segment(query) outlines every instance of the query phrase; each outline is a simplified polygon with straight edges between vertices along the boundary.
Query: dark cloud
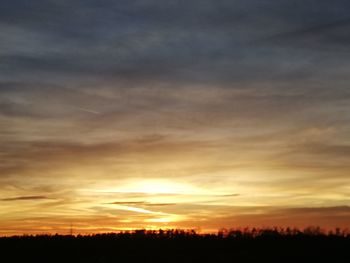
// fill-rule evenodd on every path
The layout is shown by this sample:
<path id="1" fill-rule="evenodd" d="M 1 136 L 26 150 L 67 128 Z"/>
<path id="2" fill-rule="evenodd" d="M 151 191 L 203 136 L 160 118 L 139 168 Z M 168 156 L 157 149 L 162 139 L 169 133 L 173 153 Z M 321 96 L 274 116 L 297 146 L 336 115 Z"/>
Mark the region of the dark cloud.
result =
<path id="1" fill-rule="evenodd" d="M 70 165 L 96 165 L 96 163 L 102 163 L 112 157 L 114 157 L 114 163 L 118 164 L 118 157 L 122 158 L 126 156 L 136 154 L 141 157 L 152 152 L 155 158 L 161 158 L 162 155 L 178 155 L 186 152 L 187 155 L 205 148 L 210 147 L 210 143 L 199 141 L 176 142 L 167 140 L 161 141 L 148 141 L 148 136 L 145 140 L 130 140 L 121 142 L 96 144 L 54 142 L 36 142 L 19 144 L 12 142 L 15 146 L 9 145 L 4 159 L 8 160 L 7 164 L 13 163 L 13 165 L 6 166 L 6 164 L 0 165 L 1 172 L 12 171 L 23 171 L 32 167 L 41 167 L 47 169 L 51 169 L 55 167 Z"/>
<path id="2" fill-rule="evenodd" d="M 142 201 L 132 201 L 128 202 L 122 201 L 119 201 L 110 203 L 108 204 L 112 204 L 118 205 L 135 206 L 140 206 L 138 205 L 145 206 L 151 206 L 149 207 L 156 206 L 168 206 L 177 205 L 174 203 L 153 203 Z"/>
<path id="3" fill-rule="evenodd" d="M 240 194 L 224 194 L 226 195 L 221 195 L 219 196 L 226 197 L 233 197 L 240 196 Z"/>
<path id="4" fill-rule="evenodd" d="M 345 55 L 344 52 L 349 52 L 349 43 L 350 39 L 347 33 L 348 33 L 350 26 L 350 18 L 345 18 L 347 19 L 331 21 L 331 22 L 327 24 L 319 24 L 308 28 L 303 27 L 299 29 L 288 32 L 284 32 L 271 36 L 262 39 L 261 42 L 255 42 L 261 44 L 279 46 L 284 46 L 288 48 L 309 49 L 314 52 L 319 49 L 319 55 L 324 56 L 326 52 L 332 52 L 334 56 L 338 53 Z"/>
<path id="5" fill-rule="evenodd" d="M 147 202 L 141 201 L 128 202 L 120 201 L 115 201 L 117 202 L 107 203 L 109 204 L 124 205 L 142 205 L 146 203 Z"/>
<path id="6" fill-rule="evenodd" d="M 7 198 L 0 199 L 2 201 L 20 201 L 24 200 L 22 201 L 38 200 L 49 199 L 48 197 L 39 195 L 35 195 L 37 196 L 22 196 Z"/>
<path id="7" fill-rule="evenodd" d="M 318 54 L 288 50 L 276 50 L 274 45 L 247 45 L 253 41 L 275 33 L 287 41 L 293 34 L 300 38 L 306 39 L 321 30 L 326 30 L 332 37 L 324 37 L 330 41 L 319 41 L 318 46 L 328 46 L 331 41 L 346 45 L 347 40 L 344 34 L 337 31 L 348 19 L 347 11 L 350 7 L 346 1 L 340 0 L 333 2 L 311 0 L 302 2 L 298 0 L 290 1 L 226 1 L 178 1 L 170 3 L 161 1 L 145 1 L 141 0 L 132 3 L 121 1 L 107 1 L 102 4 L 97 1 L 65 1 L 58 3 L 51 1 L 39 1 L 35 3 L 28 3 L 23 1 L 13 4 L 6 0 L 1 11 L 0 25 L 7 30 L 8 36 L 13 39 L 2 44 L 7 52 L 1 55 L 3 72 L 25 74 L 30 78 L 36 78 L 43 75 L 54 78 L 79 77 L 96 78 L 107 77 L 112 79 L 116 76 L 125 79 L 183 79 L 189 81 L 235 81 L 243 79 L 258 79 L 273 78 L 292 69 L 285 67 L 285 59 L 301 58 L 294 66 L 303 68 L 303 60 L 314 60 Z M 16 37 L 18 28 L 33 35 L 28 41 Z M 269 61 L 267 68 L 264 62 L 268 57 Z M 345 21 L 342 25 L 339 21 Z"/>
<path id="8" fill-rule="evenodd" d="M 231 207 L 232 215 L 228 215 L 228 214 L 219 209 L 213 217 L 207 217 L 207 220 L 203 221 L 196 221 L 197 215 L 193 214 L 191 220 L 180 222 L 180 226 L 185 226 L 192 222 L 196 222 L 196 227 L 204 227 L 215 230 L 224 227 L 265 227 L 269 226 L 292 227 L 304 228 L 310 226 L 320 226 L 327 229 L 331 229 L 336 227 L 347 228 L 350 217 L 350 208 L 347 206 L 337 206 L 333 207 L 308 207 L 292 208 L 270 207 Z"/>

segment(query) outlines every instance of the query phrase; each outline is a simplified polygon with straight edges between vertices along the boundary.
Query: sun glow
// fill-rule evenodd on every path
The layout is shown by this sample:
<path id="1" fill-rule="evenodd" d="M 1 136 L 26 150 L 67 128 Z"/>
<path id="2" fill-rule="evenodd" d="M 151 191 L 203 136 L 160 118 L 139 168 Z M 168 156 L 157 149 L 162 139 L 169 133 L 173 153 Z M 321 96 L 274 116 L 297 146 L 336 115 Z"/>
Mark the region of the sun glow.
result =
<path id="1" fill-rule="evenodd" d="M 157 194 L 191 194 L 198 193 L 198 189 L 196 187 L 186 184 L 176 182 L 172 182 L 163 180 L 146 180 L 142 181 L 126 183 L 125 185 L 120 187 L 111 189 L 112 188 L 107 188 L 100 192 L 110 192 L 131 193 Z"/>

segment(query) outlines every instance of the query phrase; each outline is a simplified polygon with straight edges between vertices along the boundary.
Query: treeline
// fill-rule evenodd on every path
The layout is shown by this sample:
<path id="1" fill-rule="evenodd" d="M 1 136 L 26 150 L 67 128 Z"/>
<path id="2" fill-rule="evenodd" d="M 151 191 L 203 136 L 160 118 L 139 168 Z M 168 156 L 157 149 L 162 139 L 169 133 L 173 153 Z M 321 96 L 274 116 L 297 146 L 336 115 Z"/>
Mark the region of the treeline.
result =
<path id="1" fill-rule="evenodd" d="M 92 235 L 36 235 L 4 237 L 0 237 L 0 256 L 8 262 L 83 262 L 87 263 L 94 262 L 221 262 L 279 262 L 283 263 L 302 262 L 330 262 L 341 263 L 350 262 L 350 234 L 348 230 L 337 229 L 326 232 L 317 227 L 310 227 L 303 230 L 292 228 L 267 228 L 263 229 L 253 228 L 233 229 L 229 230 L 221 229 L 217 234 L 199 234 L 192 230 L 145 230 L 125 231 L 117 233 L 96 234 Z"/>

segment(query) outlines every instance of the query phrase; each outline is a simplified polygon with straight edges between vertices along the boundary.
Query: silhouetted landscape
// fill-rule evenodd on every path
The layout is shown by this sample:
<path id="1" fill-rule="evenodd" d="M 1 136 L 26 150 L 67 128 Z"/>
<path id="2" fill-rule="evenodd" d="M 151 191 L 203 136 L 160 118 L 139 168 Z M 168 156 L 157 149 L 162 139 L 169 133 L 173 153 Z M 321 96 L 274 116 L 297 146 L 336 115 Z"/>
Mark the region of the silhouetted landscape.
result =
<path id="1" fill-rule="evenodd" d="M 8 260 L 5 262 L 336 262 L 343 263 L 350 262 L 350 233 L 345 230 L 336 229 L 325 233 L 315 226 L 302 230 L 286 228 L 254 229 L 221 230 L 216 234 L 198 234 L 192 230 L 160 230 L 156 231 L 142 230 L 90 235 L 46 235 L 1 237 L 0 244 L 2 257 Z"/>

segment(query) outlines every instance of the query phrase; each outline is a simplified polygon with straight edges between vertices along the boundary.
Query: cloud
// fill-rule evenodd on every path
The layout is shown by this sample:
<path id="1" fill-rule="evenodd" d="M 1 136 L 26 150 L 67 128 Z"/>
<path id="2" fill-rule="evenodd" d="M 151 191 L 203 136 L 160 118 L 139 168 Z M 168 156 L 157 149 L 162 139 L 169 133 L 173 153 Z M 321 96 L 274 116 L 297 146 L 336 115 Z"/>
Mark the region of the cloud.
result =
<path id="1" fill-rule="evenodd" d="M 201 215 L 220 213 L 223 217 L 236 210 L 231 205 L 255 205 L 338 206 L 346 204 L 349 190 L 348 144 L 350 131 L 349 50 L 349 0 L 291 0 L 269 1 L 254 0 L 134 1 L 67 1 L 17 1 L 3 0 L 0 12 L 0 30 L 3 36 L 0 42 L 0 141 L 1 148 L 0 187 L 2 196 L 15 196 L 2 201 L 32 200 L 28 197 L 53 196 L 63 200 L 56 212 L 46 207 L 28 203 L 28 218 L 38 213 L 70 214 L 88 216 L 91 204 L 98 206 L 117 199 L 115 206 L 158 206 L 170 213 L 186 207 Z M 211 193 L 206 195 L 157 195 L 114 192 L 112 187 L 154 178 L 180 181 Z M 216 199 L 206 207 L 195 207 L 195 200 L 204 203 L 205 199 Z M 100 187 L 112 189 L 109 193 L 80 190 L 85 188 L 96 189 Z M 113 223 L 117 212 L 109 207 L 106 212 Z M 14 206 L 5 216 L 20 214 Z M 42 185 L 51 185 L 56 191 L 39 189 Z M 280 211 L 275 220 L 284 217 Z"/>
<path id="2" fill-rule="evenodd" d="M 153 203 L 142 201 L 115 201 L 117 202 L 107 203 L 110 204 L 121 205 L 125 205 L 130 206 L 128 205 L 134 206 L 134 205 L 151 206 L 169 206 L 176 205 L 176 203 Z"/>
<path id="3" fill-rule="evenodd" d="M 350 27 L 350 18 L 345 19 L 333 21 L 327 24 L 321 24 L 317 25 L 307 28 L 302 28 L 298 30 L 294 30 L 289 32 L 285 32 L 266 38 L 262 40 L 265 44 L 280 45 L 284 46 L 297 47 L 303 49 L 319 49 L 323 52 L 328 51 L 339 52 L 343 53 L 349 51 L 348 47 L 349 45 L 350 39 L 347 33 Z"/>
<path id="4" fill-rule="evenodd" d="M 0 199 L 2 201 L 25 201 L 29 200 L 27 201 L 36 200 L 40 200 L 51 199 L 45 196 L 40 195 L 36 195 L 34 196 L 20 196 L 8 198 L 4 198 Z"/>
<path id="5" fill-rule="evenodd" d="M 219 209 L 211 216 L 208 214 L 191 214 L 188 221 L 186 219 L 178 224 L 183 227 L 189 224 L 193 227 L 203 228 L 209 230 L 216 231 L 223 227 L 227 228 L 248 227 L 266 227 L 270 226 L 289 227 L 295 227 L 302 228 L 310 226 L 319 226 L 326 229 L 333 229 L 336 227 L 347 228 L 350 215 L 350 208 L 347 206 L 339 206 L 335 207 L 306 207 L 294 208 L 272 207 L 240 207 L 232 208 L 231 213 L 227 210 Z M 201 218 L 205 218 L 205 220 L 200 220 Z"/>
<path id="6" fill-rule="evenodd" d="M 233 197 L 240 196 L 240 194 L 223 194 L 225 195 L 220 195 L 218 196 L 225 197 Z"/>
<path id="7" fill-rule="evenodd" d="M 277 34 L 283 30 L 300 31 L 332 25 L 338 21 L 345 21 L 348 16 L 345 11 L 348 3 L 343 0 L 329 3 L 312 0 L 299 4 L 295 1 L 285 1 L 261 3 L 260 1 L 219 1 L 208 0 L 202 1 L 167 3 L 159 1 L 127 3 L 121 5 L 116 2 L 108 1 L 102 5 L 94 1 L 87 2 L 79 1 L 73 3 L 65 1 L 59 4 L 41 1 L 37 3 L 22 3 L 26 11 L 22 12 L 17 5 L 10 4 L 7 0 L 1 12 L 1 25 L 6 31 L 8 36 L 13 38 L 12 42 L 1 44 L 8 52 L 2 55 L 2 60 L 7 66 L 3 68 L 8 77 L 16 77 L 20 71 L 28 79 L 33 78 L 42 79 L 43 75 L 56 83 L 79 78 L 80 82 L 106 78 L 112 81 L 117 79 L 142 80 L 182 80 L 191 82 L 204 81 L 230 81 L 273 78 L 280 74 L 291 70 L 290 63 L 286 66 L 285 59 L 294 60 L 297 68 L 303 67 L 304 57 L 313 59 L 312 55 L 305 52 L 288 57 L 288 52 L 278 52 L 273 45 L 264 48 L 262 53 L 259 46 L 251 46 L 246 44 L 267 35 Z M 24 49 L 23 39 L 17 37 L 22 31 L 28 32 L 30 48 Z M 270 62 L 267 67 L 264 62 L 267 57 Z M 294 14 L 298 14 L 302 19 L 296 19 Z M 82 14 L 88 14 L 89 20 Z"/>

